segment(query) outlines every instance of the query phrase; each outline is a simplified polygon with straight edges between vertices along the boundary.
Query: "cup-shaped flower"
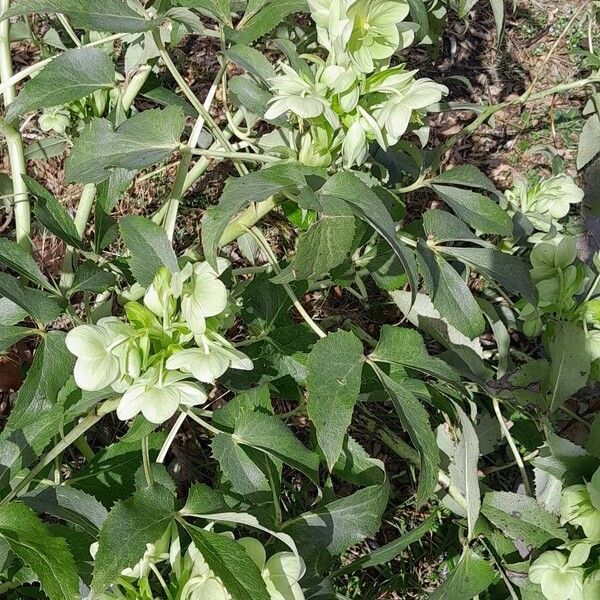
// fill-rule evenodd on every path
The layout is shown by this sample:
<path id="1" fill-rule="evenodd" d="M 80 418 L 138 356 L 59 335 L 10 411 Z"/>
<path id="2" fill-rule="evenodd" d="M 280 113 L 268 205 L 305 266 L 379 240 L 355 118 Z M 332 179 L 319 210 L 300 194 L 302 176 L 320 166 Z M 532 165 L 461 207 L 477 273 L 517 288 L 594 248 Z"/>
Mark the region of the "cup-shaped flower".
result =
<path id="1" fill-rule="evenodd" d="M 582 595 L 583 575 L 584 571 L 582 567 L 572 567 L 568 565 L 567 557 L 559 551 L 549 551 L 542 554 L 530 567 L 528 576 L 531 582 L 540 584 L 543 595 L 548 600 L 585 600 Z"/>
<path id="2" fill-rule="evenodd" d="M 157 273 L 153 281 L 146 291 L 144 298 L 144 305 L 156 315 L 166 321 L 170 319 L 176 310 L 177 304 L 176 298 L 171 286 L 172 274 L 166 267 L 162 267 Z"/>
<path id="3" fill-rule="evenodd" d="M 331 58 L 336 62 L 344 59 L 345 48 L 352 33 L 353 27 L 353 22 L 348 16 L 348 7 L 354 0 L 308 0 L 308 4 L 311 12 L 311 16 L 316 25 L 318 42 L 331 53 Z"/>
<path id="4" fill-rule="evenodd" d="M 206 402 L 207 396 L 205 392 L 195 384 L 185 380 L 189 376 L 180 372 L 164 371 L 162 367 L 151 367 L 144 375 L 136 380 L 133 384 L 123 395 L 117 409 L 117 416 L 122 420 L 128 420 L 141 412 L 148 421 L 157 424 L 161 424 L 173 416 L 181 405 L 188 406 L 200 405 Z"/>
<path id="5" fill-rule="evenodd" d="M 532 198 L 535 203 L 534 209 L 541 214 L 548 214 L 555 219 L 559 219 L 565 217 L 568 213 L 570 209 L 570 205 L 579 203 L 583 200 L 584 194 L 583 190 L 577 186 L 572 178 L 566 175 L 562 174 L 541 181 L 537 189 Z"/>
<path id="6" fill-rule="evenodd" d="M 181 309 L 185 320 L 193 333 L 200 335 L 206 331 L 206 318 L 217 315 L 224 311 L 228 303 L 228 292 L 224 284 L 219 280 L 218 275 L 206 262 L 194 264 L 190 278 L 183 286 L 181 305 Z"/>
<path id="7" fill-rule="evenodd" d="M 256 538 L 239 538 L 238 543 L 243 546 L 248 554 L 259 568 L 270 596 L 271 600 L 304 600 L 304 595 L 299 583 L 305 571 L 304 561 L 291 552 L 278 552 L 266 560 L 266 551 L 263 545 Z"/>
<path id="8" fill-rule="evenodd" d="M 70 123 L 70 114 L 68 108 L 60 107 L 55 107 L 53 108 L 45 109 L 39 117 L 38 121 L 40 129 L 44 132 L 54 131 L 60 134 L 64 134 Z"/>
<path id="9" fill-rule="evenodd" d="M 353 28 L 347 46 L 347 50 L 354 65 L 358 70 L 364 73 L 370 73 L 374 71 L 377 63 L 389 59 L 399 47 L 401 38 L 397 24 L 403 21 L 409 14 L 409 3 L 405 0 L 358 0 L 352 4 L 348 10 L 348 15 L 353 21 Z"/>
<path id="10" fill-rule="evenodd" d="M 600 542 L 600 511 L 595 507 L 590 495 L 590 490 L 585 484 L 579 484 L 568 487 L 564 491 L 561 500 L 561 521 L 564 523 L 568 522 L 576 526 L 580 526 L 589 540 Z"/>
<path id="11" fill-rule="evenodd" d="M 127 325 L 115 317 L 108 317 L 99 320 L 97 325 L 85 325 L 77 326 L 68 333 L 65 340 L 68 350 L 77 357 L 74 372 L 75 381 L 81 389 L 91 391 L 101 390 L 113 384 L 122 374 L 122 362 L 127 351 L 125 345 L 132 333 L 132 329 Z"/>
<path id="12" fill-rule="evenodd" d="M 179 350 L 169 357 L 166 362 L 167 369 L 178 370 L 191 375 L 200 382 L 212 383 L 222 375 L 230 368 L 245 370 L 252 370 L 254 364 L 246 355 L 234 348 L 221 338 L 219 343 L 200 335 L 199 347 Z"/>
<path id="13" fill-rule="evenodd" d="M 533 268 L 531 274 L 534 280 L 539 281 L 556 275 L 556 268 L 566 268 L 574 262 L 577 254 L 576 241 L 574 237 L 564 236 L 550 242 L 542 242 L 535 245 L 530 255 L 530 260 Z"/>

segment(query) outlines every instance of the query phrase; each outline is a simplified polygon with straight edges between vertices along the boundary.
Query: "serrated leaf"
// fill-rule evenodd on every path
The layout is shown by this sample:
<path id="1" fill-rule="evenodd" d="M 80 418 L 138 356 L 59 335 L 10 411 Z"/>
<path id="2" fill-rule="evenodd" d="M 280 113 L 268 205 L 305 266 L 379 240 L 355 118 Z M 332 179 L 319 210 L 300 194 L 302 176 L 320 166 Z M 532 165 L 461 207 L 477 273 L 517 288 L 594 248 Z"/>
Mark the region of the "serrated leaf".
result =
<path id="1" fill-rule="evenodd" d="M 464 551 L 455 569 L 451 571 L 447 577 L 439 587 L 429 596 L 429 600 L 469 600 L 486 590 L 496 578 L 495 572 L 489 561 L 483 559 L 471 549 L 467 547 Z"/>
<path id="2" fill-rule="evenodd" d="M 0 353 L 3 353 L 19 341 L 27 337 L 40 334 L 39 330 L 28 328 L 11 325 L 5 325 L 0 328 Z"/>
<path id="3" fill-rule="evenodd" d="M 475 525 L 481 509 L 481 499 L 478 475 L 479 441 L 474 426 L 469 418 L 458 404 L 454 403 L 455 409 L 459 417 L 461 428 L 461 437 L 456 447 L 452 461 L 449 468 L 449 473 L 453 484 L 465 499 L 468 525 L 468 537 L 472 540 L 475 530 Z"/>
<path id="4" fill-rule="evenodd" d="M 347 434 L 345 439 L 341 454 L 333 469 L 334 474 L 344 480 L 354 485 L 361 486 L 365 486 L 381 484 L 385 476 L 384 464 L 379 460 L 370 456 L 356 440 Z"/>
<path id="5" fill-rule="evenodd" d="M 170 526 L 175 517 L 174 498 L 170 491 L 159 485 L 137 490 L 129 499 L 118 502 L 109 513 L 100 529 L 98 550 L 95 558 L 94 571 L 91 588 L 98 595 L 116 580 L 115 579 L 124 568 L 131 567 L 138 562 L 146 550 L 146 544 L 157 542 Z"/>
<path id="6" fill-rule="evenodd" d="M 220 22 L 225 25 L 231 25 L 231 9 L 229 0 L 177 0 L 176 4 L 192 9 L 194 9 L 206 16 Z"/>
<path id="7" fill-rule="evenodd" d="M 48 160 L 51 158 L 61 155 L 67 147 L 67 143 L 63 138 L 50 137 L 32 142 L 24 148 L 24 156 L 26 161 L 33 160 Z"/>
<path id="8" fill-rule="evenodd" d="M 338 172 L 327 180 L 319 192 L 323 196 L 331 195 L 341 199 L 350 206 L 355 214 L 370 225 L 391 247 L 404 268 L 409 280 L 413 300 L 415 299 L 419 282 L 418 272 L 413 251 L 401 243 L 398 239 L 394 222 L 385 205 L 373 190 L 351 172 Z"/>
<path id="9" fill-rule="evenodd" d="M 53 536 L 32 510 L 20 502 L 13 502 L 0 508 L 0 536 L 5 539 L 11 549 L 25 564 L 29 565 L 38 577 L 43 591 L 52 600 L 76 600 L 80 598 L 77 568 L 74 560 L 64 539 Z"/>
<path id="10" fill-rule="evenodd" d="M 48 280 L 42 273 L 38 265 L 27 250 L 18 244 L 4 237 L 0 237 L 0 260 L 4 266 L 9 268 L 33 282 L 45 288 L 50 291 L 55 291 L 53 287 Z"/>
<path id="11" fill-rule="evenodd" d="M 497 196 L 501 195 L 492 181 L 480 170 L 476 166 L 467 164 L 457 166 L 445 171 L 433 178 L 432 183 L 437 184 L 456 186 L 485 190 Z"/>
<path id="12" fill-rule="evenodd" d="M 487 492 L 484 497 L 481 509 L 482 514 L 487 518 L 499 529 L 512 539 L 518 539 L 533 547 L 538 548 L 553 539 L 559 539 L 565 541 L 568 537 L 564 529 L 559 527 L 557 518 L 546 510 L 533 498 L 519 494 L 507 492 Z"/>
<path id="13" fill-rule="evenodd" d="M 112 273 L 101 269 L 97 264 L 90 260 L 87 260 L 77 268 L 71 288 L 69 290 L 69 296 L 81 291 L 87 291 L 97 293 L 102 293 L 116 284 L 116 276 Z"/>
<path id="14" fill-rule="evenodd" d="M 236 44 L 225 51 L 224 54 L 228 59 L 237 64 L 248 72 L 266 82 L 275 76 L 275 71 L 270 61 L 260 52 L 254 48 L 241 44 Z"/>
<path id="15" fill-rule="evenodd" d="M 9 122 L 23 113 L 45 108 L 68 104 L 85 97 L 94 92 L 101 89 L 111 89 L 115 82 L 115 69 L 112 61 L 108 55 L 100 49 L 81 47 L 65 52 L 53 60 L 34 77 L 27 82 L 15 100 L 10 104 L 6 117 Z"/>
<path id="16" fill-rule="evenodd" d="M 253 202 L 261 202 L 272 196 L 282 192 L 297 193 L 306 185 L 303 169 L 299 165 L 283 163 L 250 173 L 244 177 L 228 179 L 217 206 L 209 208 L 202 219 L 202 245 L 206 259 L 212 266 L 216 268 L 216 257 L 218 245 L 222 235 L 230 221 L 242 210 Z"/>
<path id="17" fill-rule="evenodd" d="M 130 215 L 120 219 L 119 226 L 123 240 L 131 253 L 130 265 L 133 273 L 139 283 L 144 286 L 150 285 L 157 271 L 163 266 L 173 273 L 179 272 L 176 256 L 164 230 L 151 221 L 140 216 Z"/>
<path id="18" fill-rule="evenodd" d="M 135 115 L 114 129 L 110 121 L 103 119 L 94 119 L 84 128 L 81 134 L 76 140 L 66 163 L 65 177 L 66 183 L 99 183 L 110 177 L 110 168 L 120 168 L 131 171 L 140 170 L 167 159 L 179 145 L 185 122 L 185 115 L 179 107 L 171 106 L 166 108 L 146 110 Z"/>
<path id="19" fill-rule="evenodd" d="M 36 320 L 43 324 L 47 324 L 55 320 L 65 312 L 60 302 L 53 297 L 42 291 L 24 286 L 18 279 L 6 273 L 0 272 L 0 294 L 8 298 L 23 309 Z"/>
<path id="20" fill-rule="evenodd" d="M 469 190 L 447 185 L 433 184 L 432 187 L 444 202 L 446 202 L 461 219 L 482 233 L 495 234 L 505 237 L 512 237 L 513 227 L 512 221 L 507 213 L 496 203 L 482 194 Z"/>
<path id="21" fill-rule="evenodd" d="M 9 9 L 6 16 L 13 16 L 34 13 L 63 14 L 69 18 L 73 26 L 91 31 L 133 33 L 148 31 L 153 28 L 158 26 L 160 22 L 158 19 L 153 21 L 146 19 L 143 14 L 134 10 L 123 0 L 22 0 Z"/>
<path id="22" fill-rule="evenodd" d="M 425 284 L 435 308 L 457 329 L 472 340 L 485 331 L 485 323 L 482 312 L 464 280 L 449 263 L 431 250 L 426 244 L 419 240 L 418 246 L 421 268 Z"/>
<path id="23" fill-rule="evenodd" d="M 463 221 L 451 213 L 447 211 L 439 209 L 428 209 L 423 216 L 423 227 L 425 232 L 429 239 L 437 243 L 460 241 L 474 243 L 483 246 L 493 246 L 490 242 L 481 239 L 472 232 Z"/>
<path id="24" fill-rule="evenodd" d="M 338 331 L 318 341 L 310 353 L 307 366 L 308 374 L 306 385 L 308 393 L 307 408 L 309 417 L 315 428 L 317 441 L 325 457 L 329 470 L 332 470 L 341 453 L 345 436 L 352 419 L 354 406 L 358 400 L 364 358 L 362 344 L 356 336 L 350 332 Z M 327 364 L 327 369 L 322 368 Z"/>
<path id="25" fill-rule="evenodd" d="M 431 427 L 427 412 L 420 402 L 408 388 L 392 379 L 376 366 L 376 372 L 391 400 L 401 421 L 402 426 L 408 433 L 413 444 L 420 454 L 420 472 L 416 502 L 419 507 L 433 494 L 437 485 L 440 462 L 439 453 L 434 433 Z"/>
<path id="26" fill-rule="evenodd" d="M 435 250 L 442 252 L 467 264 L 475 270 L 500 284 L 505 290 L 524 298 L 533 305 L 537 305 L 538 297 L 537 291 L 531 280 L 528 267 L 523 260 L 516 256 L 505 253 L 495 248 L 468 248 L 439 246 Z"/>
<path id="27" fill-rule="evenodd" d="M 82 248 L 83 246 L 73 220 L 67 211 L 51 193 L 34 179 L 26 175 L 22 175 L 25 183 L 30 192 L 36 199 L 34 206 L 34 213 L 39 222 L 49 231 L 70 245 L 77 248 Z"/>
<path id="28" fill-rule="evenodd" d="M 350 547 L 361 542 L 366 538 L 375 534 L 381 526 L 381 520 L 389 499 L 389 485 L 386 483 L 361 489 L 347 497 L 333 501 L 313 511 L 305 513 L 283 524 L 283 530 L 294 539 L 307 565 L 309 571 L 313 570 L 319 573 L 326 571 L 331 562 Z"/>
<path id="29" fill-rule="evenodd" d="M 580 135 L 579 140 L 577 156 L 577 168 L 582 169 L 594 159 L 600 152 L 600 119 L 598 115 L 594 114 L 586 121 Z"/>
<path id="30" fill-rule="evenodd" d="M 187 524 L 186 529 L 195 545 L 212 571 L 220 578 L 233 600 L 269 600 L 270 596 L 260 571 L 243 547 L 227 537 Z"/>
<path id="31" fill-rule="evenodd" d="M 586 335 L 580 324 L 563 321 L 551 323 L 546 334 L 547 344 L 551 360 L 551 368 L 545 388 L 545 396 L 548 409 L 551 413 L 557 410 L 572 396 L 586 385 L 591 367 L 591 359 L 586 349 Z"/>

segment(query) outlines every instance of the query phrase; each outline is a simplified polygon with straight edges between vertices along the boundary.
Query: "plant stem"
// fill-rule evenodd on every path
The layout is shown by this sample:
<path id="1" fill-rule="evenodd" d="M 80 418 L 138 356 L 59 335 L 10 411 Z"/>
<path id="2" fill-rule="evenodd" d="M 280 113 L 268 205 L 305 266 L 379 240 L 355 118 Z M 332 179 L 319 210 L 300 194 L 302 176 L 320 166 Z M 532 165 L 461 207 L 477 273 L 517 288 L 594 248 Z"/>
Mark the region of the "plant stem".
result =
<path id="1" fill-rule="evenodd" d="M 261 202 L 253 203 L 242 212 L 228 224 L 219 242 L 220 247 L 227 245 L 245 233 L 273 209 L 284 201 L 285 197 L 276 196 L 272 196 Z"/>
<path id="2" fill-rule="evenodd" d="M 173 239 L 179 205 L 184 192 L 185 182 L 192 157 L 192 151 L 185 145 L 181 151 L 181 158 L 178 167 L 174 184 L 169 196 L 164 223 L 164 228 L 170 241 L 174 240 Z"/>
<path id="3" fill-rule="evenodd" d="M 156 460 L 157 463 L 161 464 L 163 463 L 167 453 L 181 427 L 187 416 L 186 412 L 181 412 L 175 423 L 171 429 L 160 451 Z"/>
<path id="4" fill-rule="evenodd" d="M 5 135 L 9 158 L 14 197 L 14 212 L 16 235 L 17 242 L 26 250 L 31 251 L 31 222 L 29 196 L 27 188 L 22 177 L 26 172 L 26 166 L 22 141 L 19 131 L 0 117 L 0 131 Z M 3 102 L 6 110 L 16 97 L 15 85 L 10 82 L 13 74 L 10 41 L 10 19 L 5 19 L 0 22 L 0 83 L 4 89 Z M 10 0 L 0 0 L 0 18 L 9 10 Z"/>
<path id="5" fill-rule="evenodd" d="M 524 463 L 521 455 L 508 428 L 501 412 L 498 398 L 493 397 L 492 400 L 494 410 L 502 431 L 508 443 L 516 463 L 520 471 L 524 486 L 526 495 L 532 496 L 532 492 Z"/>
<path id="6" fill-rule="evenodd" d="M 149 454 L 148 436 L 143 436 L 141 446 L 142 450 L 143 466 L 144 473 L 148 487 L 152 487 L 154 484 L 154 478 L 152 472 Z"/>
<path id="7" fill-rule="evenodd" d="M 79 239 L 83 238 L 93 205 L 97 187 L 93 184 L 88 184 L 84 186 L 74 220 L 75 227 L 77 231 Z M 67 246 L 63 263 L 59 285 L 61 289 L 67 289 L 71 286 L 73 281 L 75 268 L 74 261 L 75 249 L 71 246 Z"/>
<path id="8" fill-rule="evenodd" d="M 40 461 L 0 502 L 0 507 L 6 505 L 12 500 L 46 467 L 53 462 L 54 458 L 58 456 L 87 431 L 107 414 L 116 410 L 119 398 L 106 401 L 85 417 L 40 460 Z"/>
<path id="9" fill-rule="evenodd" d="M 127 85 L 124 90 L 121 100 L 122 107 L 124 111 L 129 111 L 135 99 L 147 80 L 152 70 L 152 66 L 147 64 L 146 65 L 140 66 Z"/>
<path id="10" fill-rule="evenodd" d="M 82 44 L 80 40 L 73 29 L 65 16 L 61 13 L 57 13 L 57 17 L 59 21 L 67 33 L 68 35 L 78 48 L 82 46 Z"/>
<path id="11" fill-rule="evenodd" d="M 193 409 L 184 408 L 186 409 L 182 409 L 187 415 L 207 430 L 215 435 L 219 434 L 223 432 L 213 426 L 205 421 L 199 416 L 195 413 Z"/>
<path id="12" fill-rule="evenodd" d="M 205 156 L 213 158 L 230 159 L 235 159 L 243 161 L 265 163 L 271 163 L 280 162 L 280 159 L 274 156 L 263 154 L 254 154 L 243 152 L 232 152 L 217 150 L 213 150 L 209 149 L 205 150 L 201 149 L 195 149 L 191 151 L 195 155 Z"/>

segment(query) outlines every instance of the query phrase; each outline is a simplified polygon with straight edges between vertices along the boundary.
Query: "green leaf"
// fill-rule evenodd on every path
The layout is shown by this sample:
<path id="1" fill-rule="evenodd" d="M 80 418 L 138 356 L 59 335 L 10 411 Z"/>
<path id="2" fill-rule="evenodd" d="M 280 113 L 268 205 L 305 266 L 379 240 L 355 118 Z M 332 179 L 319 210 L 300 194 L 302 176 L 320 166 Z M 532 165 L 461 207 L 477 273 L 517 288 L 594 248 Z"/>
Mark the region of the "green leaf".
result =
<path id="1" fill-rule="evenodd" d="M 468 164 L 464 164 L 452 168 L 435 177 L 431 183 L 438 184 L 456 186 L 485 190 L 497 196 L 501 195 L 491 180 L 480 170 L 476 166 Z"/>
<path id="2" fill-rule="evenodd" d="M 464 551 L 457 566 L 447 577 L 441 585 L 429 596 L 429 600 L 469 600 L 486 590 L 494 580 L 496 576 L 493 568 L 488 561 L 482 558 L 468 547 Z"/>
<path id="3" fill-rule="evenodd" d="M 24 148 L 24 156 L 26 161 L 33 160 L 48 160 L 51 158 L 62 155 L 67 146 L 67 142 L 64 139 L 55 137 L 50 137 L 32 142 Z"/>
<path id="4" fill-rule="evenodd" d="M 104 89 L 111 89 L 115 82 L 115 69 L 112 61 L 108 55 L 100 49 L 81 47 L 65 52 L 53 60 L 34 77 L 27 82 L 17 97 L 10 105 L 6 117 L 9 122 L 23 113 L 51 107 L 65 105 L 85 97 L 97 90 Z"/>
<path id="5" fill-rule="evenodd" d="M 594 159 L 600 152 L 600 119 L 598 115 L 594 114 L 586 121 L 580 135 L 577 156 L 577 170 L 582 169 Z"/>
<path id="6" fill-rule="evenodd" d="M 465 499 L 468 525 L 468 535 L 469 541 L 474 537 L 475 525 L 481 509 L 481 498 L 478 475 L 479 443 L 478 437 L 472 422 L 459 405 L 454 403 L 455 409 L 459 417 L 461 428 L 461 436 L 454 453 L 449 469 L 449 473 L 453 484 Z"/>
<path id="7" fill-rule="evenodd" d="M 116 168 L 137 171 L 167 159 L 179 145 L 185 122 L 185 115 L 179 107 L 171 106 L 164 109 L 153 109 L 140 112 L 124 122 L 115 130 L 111 122 L 105 119 L 94 119 L 85 128 L 75 143 L 66 163 L 65 177 L 66 183 L 100 183 L 110 176 L 109 169 Z"/>
<path id="8" fill-rule="evenodd" d="M 227 37 L 238 44 L 250 44 L 271 31 L 281 24 L 286 18 L 293 13 L 302 12 L 307 12 L 307 4 L 302 0 L 277 0 L 270 2 L 263 8 L 251 17 L 241 29 L 234 31 L 229 29 Z"/>
<path id="9" fill-rule="evenodd" d="M 0 237 L 0 259 L 3 265 L 23 276 L 50 291 L 55 291 L 49 281 L 42 273 L 38 265 L 27 250 L 26 250 L 18 244 L 4 237 Z"/>
<path id="10" fill-rule="evenodd" d="M 210 568 L 222 581 L 233 600 L 269 600 L 270 596 L 260 571 L 243 547 L 227 537 L 187 524 L 186 529 L 195 545 Z"/>
<path id="11" fill-rule="evenodd" d="M 354 406 L 358 400 L 360 389 L 361 377 L 364 360 L 362 343 L 354 334 L 340 330 L 318 341 L 310 353 L 307 367 L 308 415 L 315 428 L 317 441 L 325 457 L 329 470 L 332 470 L 342 451 L 345 436 L 352 419 Z"/>
<path id="12" fill-rule="evenodd" d="M 133 33 L 147 31 L 157 26 L 161 22 L 157 20 L 152 21 L 145 18 L 143 12 L 139 12 L 130 7 L 124 0 L 22 0 L 10 8 L 5 16 L 13 16 L 33 13 L 64 14 L 71 22 L 74 27 L 93 31 Z"/>
<path id="13" fill-rule="evenodd" d="M 283 423 L 279 417 L 261 412 L 255 411 L 238 418 L 234 433 L 234 438 L 237 443 L 244 444 L 259 449 L 304 473 L 314 481 L 318 483 L 318 476 L 319 456 L 309 450 L 298 440 L 287 426 Z"/>
<path id="14" fill-rule="evenodd" d="M 416 502 L 419 507 L 434 493 L 438 480 L 440 461 L 439 453 L 434 433 L 430 425 L 428 413 L 420 402 L 408 388 L 392 379 L 377 367 L 376 372 L 391 400 L 399 416 L 402 426 L 408 433 L 413 444 L 420 454 L 420 472 Z"/>
<path id="15" fill-rule="evenodd" d="M 443 201 L 447 203 L 462 220 L 483 233 L 496 234 L 505 237 L 512 237 L 513 225 L 508 214 L 496 203 L 486 196 L 479 193 L 453 186 L 433 184 L 433 188 Z"/>
<path id="16" fill-rule="evenodd" d="M 101 293 L 111 288 L 116 282 L 116 278 L 114 274 L 104 270 L 91 260 L 87 260 L 79 266 L 75 274 L 72 286 L 69 290 L 69 296 L 81 291 L 87 291 L 97 293 Z"/>
<path id="17" fill-rule="evenodd" d="M 139 216 L 132 215 L 121 218 L 119 224 L 124 243 L 131 252 L 130 267 L 137 281 L 144 286 L 150 285 L 157 271 L 163 266 L 173 273 L 179 272 L 176 256 L 171 244 L 164 230 L 151 221 Z"/>
<path id="18" fill-rule="evenodd" d="M 413 301 L 415 299 L 419 283 L 418 271 L 412 250 L 403 245 L 398 239 L 394 222 L 385 205 L 375 192 L 351 172 L 338 172 L 328 179 L 319 192 L 323 196 L 331 195 L 342 199 L 349 205 L 357 216 L 366 222 L 378 233 L 383 237 L 393 250 L 404 268 L 409 279 Z"/>
<path id="19" fill-rule="evenodd" d="M 271 280 L 276 283 L 287 282 L 294 279 L 313 281 L 324 278 L 333 269 L 341 264 L 347 257 L 352 248 L 355 228 L 355 221 L 353 216 L 330 216 L 324 215 L 305 232 L 300 234 L 297 248 L 290 265 L 279 275 Z"/>
<path id="20" fill-rule="evenodd" d="M 504 31 L 505 17 L 505 13 L 504 0 L 490 0 L 490 3 L 494 17 L 496 28 L 496 36 L 497 44 L 500 45 L 502 41 Z"/>
<path id="21" fill-rule="evenodd" d="M 53 536 L 32 510 L 20 502 L 13 502 L 0 508 L 0 536 L 7 542 L 11 549 L 25 564 L 29 565 L 38 577 L 43 591 L 52 600 L 76 600 L 80 598 L 78 577 L 76 565 L 64 539 Z"/>
<path id="22" fill-rule="evenodd" d="M 526 299 L 530 304 L 537 305 L 538 297 L 536 289 L 531 280 L 528 267 L 523 260 L 516 256 L 505 253 L 495 248 L 471 248 L 449 247 L 440 246 L 435 249 L 465 263 L 477 271 L 500 284 L 504 289 Z"/>
<path id="23" fill-rule="evenodd" d="M 519 494 L 507 492 L 487 492 L 484 497 L 481 509 L 482 514 L 510 538 L 520 540 L 537 549 L 552 539 L 568 540 L 568 536 L 564 529 L 558 526 L 557 518 L 546 510 L 533 498 Z"/>
<path id="24" fill-rule="evenodd" d="M 591 359 L 586 349 L 586 335 L 580 324 L 562 321 L 558 321 L 550 324 L 545 337 L 551 360 L 551 369 L 545 389 L 547 407 L 551 413 L 559 409 L 566 401 L 587 384 L 589 374 L 591 366 Z"/>
<path id="25" fill-rule="evenodd" d="M 449 263 L 431 250 L 426 244 L 419 240 L 418 245 L 418 251 L 420 258 L 421 269 L 426 286 L 434 306 L 440 313 L 444 317 L 461 332 L 472 340 L 485 331 L 485 323 L 482 312 L 464 280 Z"/>
<path id="26" fill-rule="evenodd" d="M 416 330 L 403 327 L 384 325 L 381 329 L 379 341 L 370 358 L 376 361 L 402 365 L 436 377 L 453 384 L 457 384 L 462 387 L 460 378 L 454 370 L 443 360 L 429 355 L 422 337 Z"/>
<path id="27" fill-rule="evenodd" d="M 333 472 L 336 476 L 354 485 L 361 486 L 365 486 L 381 484 L 385 478 L 385 472 L 383 463 L 379 460 L 370 456 L 356 440 L 347 435 L 344 441 L 344 445 L 340 456 L 334 467 Z"/>
<path id="28" fill-rule="evenodd" d="M 118 502 L 109 513 L 100 530 L 98 551 L 95 558 L 94 571 L 91 588 L 94 593 L 99 594 L 112 584 L 123 568 L 135 566 L 146 550 L 146 544 L 157 542 L 173 522 L 175 514 L 174 498 L 170 491 L 159 485 L 137 490 L 129 499 Z"/>
<path id="29" fill-rule="evenodd" d="M 26 287 L 16 278 L 6 273 L 0 272 L 0 294 L 8 298 L 13 302 L 21 307 L 36 320 L 43 324 L 47 324 L 55 320 L 64 313 L 61 303 L 41 290 Z"/>
<path id="30" fill-rule="evenodd" d="M 421 539 L 435 528 L 438 517 L 436 513 L 433 513 L 419 525 L 396 539 L 364 555 L 339 569 L 335 574 L 337 576 L 381 565 L 390 562 L 404 551 L 408 547 Z"/>
<path id="31" fill-rule="evenodd" d="M 309 571 L 324 572 L 332 562 L 350 547 L 375 534 L 381 528 L 381 520 L 388 502 L 389 494 L 389 486 L 387 482 L 380 485 L 376 485 L 361 489 L 347 497 L 333 501 L 312 511 L 305 513 L 283 524 L 283 530 L 294 539 L 307 565 Z"/>
<path id="32" fill-rule="evenodd" d="M 0 326 L 15 325 L 25 320 L 29 314 L 26 311 L 6 297 L 0 297 Z"/>
<path id="33" fill-rule="evenodd" d="M 176 4 L 192 9 L 194 9 L 206 16 L 220 22 L 225 25 L 231 25 L 231 10 L 229 0 L 177 0 Z"/>
<path id="34" fill-rule="evenodd" d="M 458 241 L 468 242 L 490 247 L 492 244 L 476 236 L 466 225 L 462 220 L 447 211 L 439 209 L 428 209 L 423 216 L 423 228 L 428 238 L 437 244 L 438 243 Z"/>
<path id="35" fill-rule="evenodd" d="M 202 222 L 202 245 L 206 259 L 212 266 L 216 268 L 216 257 L 218 245 L 222 235 L 230 221 L 242 210 L 253 202 L 261 202 L 281 192 L 298 193 L 306 184 L 303 170 L 299 165 L 283 163 L 250 173 L 242 177 L 228 179 L 217 206 L 209 208 L 205 213 Z"/>
<path id="36" fill-rule="evenodd" d="M 23 179 L 30 192 L 36 199 L 34 207 L 34 213 L 39 222 L 49 231 L 70 245 L 81 249 L 83 246 L 73 220 L 66 210 L 53 195 L 35 180 L 27 175 L 23 175 Z"/>
<path id="37" fill-rule="evenodd" d="M 10 325 L 0 327 L 0 353 L 4 352 L 18 342 L 26 337 L 40 334 L 40 330 Z"/>
<path id="38" fill-rule="evenodd" d="M 258 77 L 264 82 L 266 82 L 275 76 L 275 71 L 270 61 L 260 52 L 252 47 L 241 44 L 236 44 L 225 51 L 224 56 L 244 69 L 249 73 Z"/>
<path id="39" fill-rule="evenodd" d="M 20 499 L 37 513 L 49 515 L 78 526 L 95 538 L 108 513 L 105 507 L 92 496 L 82 491 L 66 485 L 56 485 L 54 486 L 42 487 L 24 495 Z"/>

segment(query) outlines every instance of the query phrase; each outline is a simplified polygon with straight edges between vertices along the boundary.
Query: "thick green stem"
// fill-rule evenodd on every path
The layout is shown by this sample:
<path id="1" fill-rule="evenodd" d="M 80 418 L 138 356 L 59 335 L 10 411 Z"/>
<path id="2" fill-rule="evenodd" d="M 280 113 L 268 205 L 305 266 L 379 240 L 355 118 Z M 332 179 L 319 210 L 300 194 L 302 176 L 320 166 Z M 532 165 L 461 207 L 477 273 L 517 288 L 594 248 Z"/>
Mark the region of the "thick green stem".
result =
<path id="1" fill-rule="evenodd" d="M 181 151 L 181 158 L 173 187 L 169 196 L 164 224 L 164 228 L 168 237 L 172 242 L 173 238 L 179 205 L 184 192 L 185 181 L 192 158 L 192 153 L 189 147 L 185 146 Z"/>
<path id="2" fill-rule="evenodd" d="M 86 226 L 89 220 L 93 205 L 97 187 L 93 184 L 87 184 L 83 189 L 82 193 L 74 221 L 79 238 L 82 239 L 84 235 Z M 61 289 L 68 289 L 71 285 L 73 281 L 75 267 L 74 262 L 75 249 L 69 245 L 66 250 L 61 273 L 60 284 Z"/>
<path id="3" fill-rule="evenodd" d="M 152 65 L 143 65 L 138 69 L 129 82 L 123 92 L 121 101 L 123 110 L 128 111 L 131 107 L 135 99 L 147 80 L 152 70 Z"/>
<path id="4" fill-rule="evenodd" d="M 23 180 L 23 176 L 26 172 L 26 167 L 22 141 L 19 131 L 0 117 L 0 130 L 5 136 L 10 164 L 12 182 L 13 186 L 14 216 L 17 242 L 23 247 L 29 251 L 31 250 L 31 222 L 29 196 L 27 188 Z M 3 98 L 5 110 L 10 105 L 16 96 L 14 84 L 9 84 L 13 74 L 10 41 L 10 19 L 5 19 L 0 22 L 0 85 L 5 86 Z M 10 0 L 0 0 L 0 18 L 9 10 Z"/>
<path id="5" fill-rule="evenodd" d="M 219 242 L 219 246 L 224 246 L 230 243 L 245 233 L 255 225 L 261 219 L 277 206 L 283 202 L 286 198 L 278 196 L 272 196 L 261 202 L 253 203 L 237 216 L 226 228 Z"/>

